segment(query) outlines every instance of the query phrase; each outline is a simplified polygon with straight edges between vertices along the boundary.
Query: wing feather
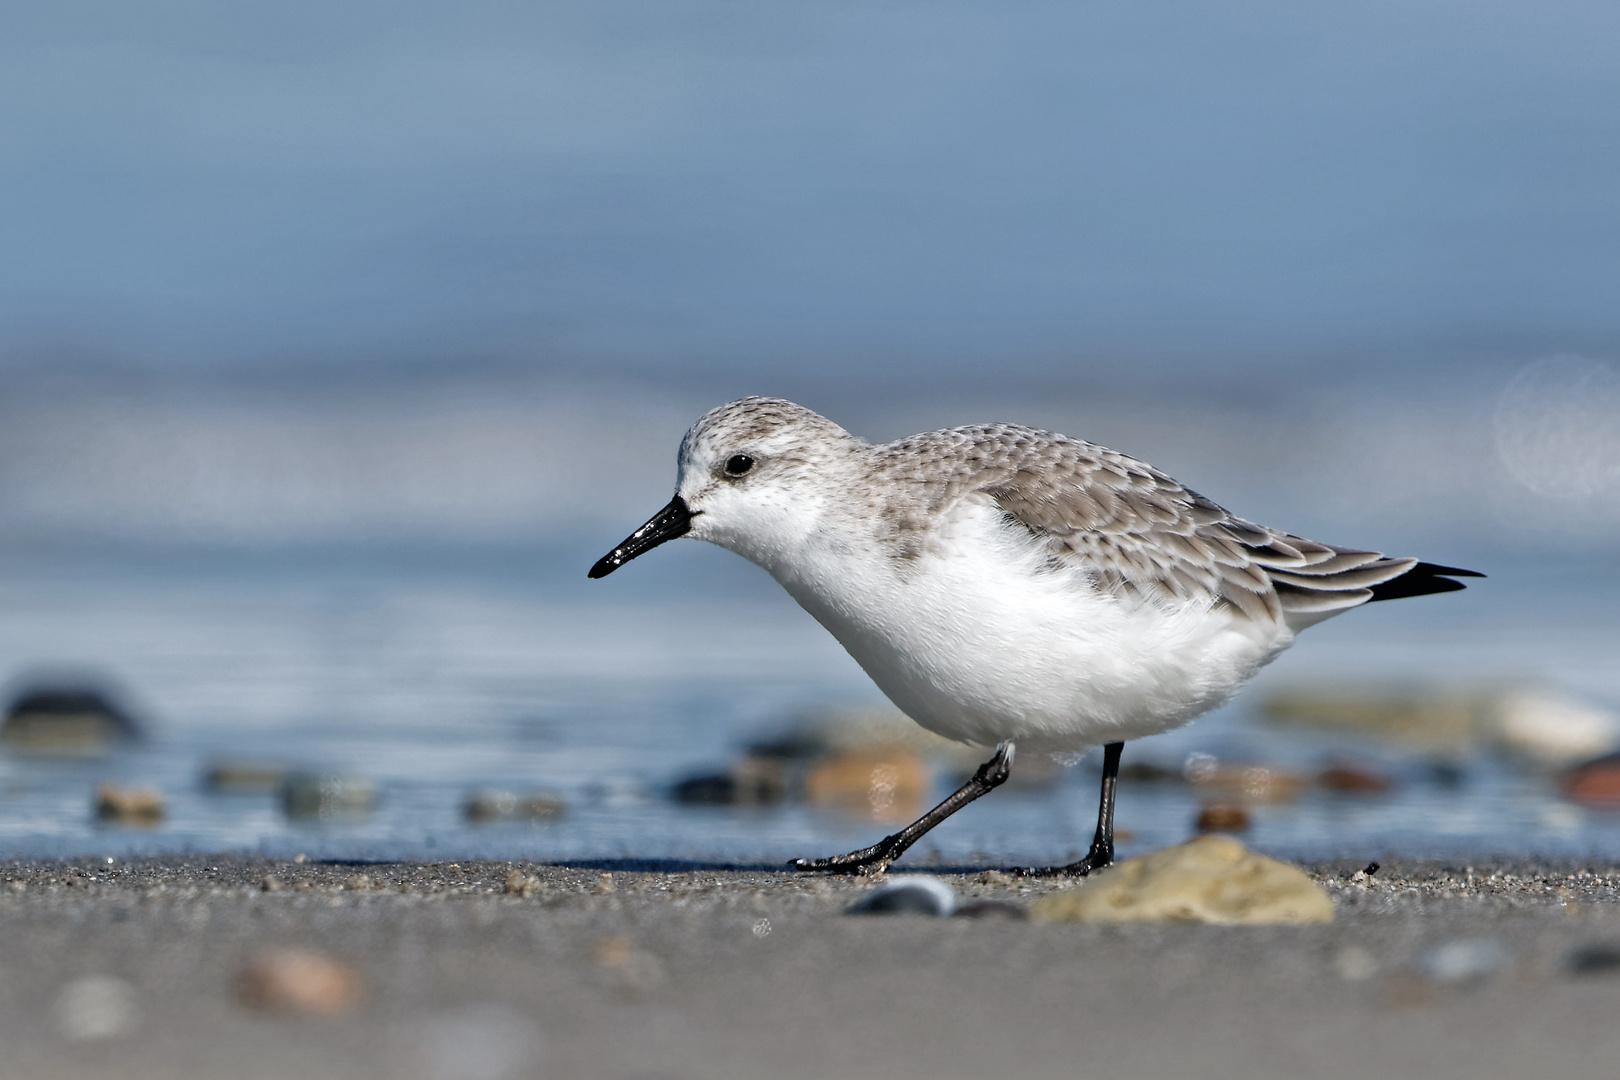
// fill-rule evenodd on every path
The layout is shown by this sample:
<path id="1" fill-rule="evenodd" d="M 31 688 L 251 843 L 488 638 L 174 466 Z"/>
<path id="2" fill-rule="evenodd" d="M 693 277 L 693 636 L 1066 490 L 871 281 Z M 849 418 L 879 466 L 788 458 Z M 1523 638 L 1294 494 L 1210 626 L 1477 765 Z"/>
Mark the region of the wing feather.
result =
<path id="1" fill-rule="evenodd" d="M 1415 568 L 1418 560 L 1319 543 L 1235 517 L 1217 504 L 1144 463 L 1091 443 L 1011 425 L 991 425 L 932 433 L 880 448 L 904 479 L 922 480 L 913 470 L 919 454 L 937 465 L 953 461 L 960 465 L 932 498 L 932 510 L 974 491 L 989 496 L 1009 519 L 1048 541 L 1055 562 L 1083 569 L 1102 589 L 1152 602 L 1200 601 L 1233 607 L 1247 619 L 1302 626 L 1371 600 L 1375 589 Z"/>

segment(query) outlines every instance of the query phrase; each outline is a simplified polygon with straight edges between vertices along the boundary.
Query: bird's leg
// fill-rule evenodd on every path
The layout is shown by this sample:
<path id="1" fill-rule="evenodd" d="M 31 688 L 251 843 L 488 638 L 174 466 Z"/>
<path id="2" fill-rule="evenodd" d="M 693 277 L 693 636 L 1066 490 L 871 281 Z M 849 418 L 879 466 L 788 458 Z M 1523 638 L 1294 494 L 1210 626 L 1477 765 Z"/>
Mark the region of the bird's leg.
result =
<path id="1" fill-rule="evenodd" d="M 998 745 L 993 757 L 979 768 L 970 779 L 938 805 L 901 831 L 887 837 L 875 845 L 843 855 L 817 859 L 796 859 L 787 863 L 790 869 L 804 871 L 824 870 L 833 872 L 867 875 L 881 873 L 919 838 L 958 810 L 1004 783 L 1009 776 L 1015 748 L 1009 740 Z"/>
<path id="2" fill-rule="evenodd" d="M 1083 876 L 1112 864 L 1114 855 L 1114 813 L 1117 776 L 1124 742 L 1114 742 L 1105 745 L 1098 820 L 1091 849 L 1084 858 L 1064 866 L 1026 870 L 1024 874 L 1037 876 L 1063 874 Z"/>

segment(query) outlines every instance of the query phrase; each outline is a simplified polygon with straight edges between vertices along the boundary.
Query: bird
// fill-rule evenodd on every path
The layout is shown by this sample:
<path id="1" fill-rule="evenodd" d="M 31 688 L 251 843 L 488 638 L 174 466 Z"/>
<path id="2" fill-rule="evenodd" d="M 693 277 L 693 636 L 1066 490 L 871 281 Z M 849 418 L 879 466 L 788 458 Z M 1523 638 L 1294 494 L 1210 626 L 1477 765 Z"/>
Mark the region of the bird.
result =
<path id="1" fill-rule="evenodd" d="M 694 423 L 678 446 L 676 491 L 671 501 L 588 571 L 597 580 L 668 541 L 685 536 L 719 545 L 762 567 L 835 638 L 893 703 L 922 727 L 955 741 L 995 748 L 992 755 L 959 789 L 908 827 L 850 854 L 792 860 L 793 870 L 879 874 L 932 827 L 1008 780 L 1016 750 L 1073 754 L 1104 747 L 1097 823 L 1089 852 L 1074 863 L 1026 871 L 1084 876 L 1113 863 L 1115 789 L 1124 742 L 1174 729 L 1226 701 L 1308 627 L 1370 602 L 1460 590 L 1475 571 L 1310 540 L 1245 520 L 1140 460 L 1080 439 L 1009 423 L 962 426 L 873 445 L 808 408 L 780 398 L 746 397 L 713 408 Z"/>

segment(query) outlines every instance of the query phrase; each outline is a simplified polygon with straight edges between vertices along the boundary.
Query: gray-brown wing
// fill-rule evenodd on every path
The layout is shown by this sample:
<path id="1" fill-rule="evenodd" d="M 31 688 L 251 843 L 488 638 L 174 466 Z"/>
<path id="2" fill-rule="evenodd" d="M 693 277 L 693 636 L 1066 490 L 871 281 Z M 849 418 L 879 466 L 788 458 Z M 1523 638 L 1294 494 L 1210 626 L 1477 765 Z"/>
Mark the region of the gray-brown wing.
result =
<path id="1" fill-rule="evenodd" d="M 1028 440 L 1019 452 L 985 458 L 976 489 L 989 495 L 1010 518 L 1050 541 L 1056 559 L 1080 564 L 1105 589 L 1156 600 L 1212 599 L 1233 606 L 1250 618 L 1306 624 L 1372 600 L 1374 587 L 1408 572 L 1418 561 L 1319 543 L 1243 520 L 1142 462 L 1095 445 L 1023 429 L 981 429 L 984 435 L 1014 431 Z"/>

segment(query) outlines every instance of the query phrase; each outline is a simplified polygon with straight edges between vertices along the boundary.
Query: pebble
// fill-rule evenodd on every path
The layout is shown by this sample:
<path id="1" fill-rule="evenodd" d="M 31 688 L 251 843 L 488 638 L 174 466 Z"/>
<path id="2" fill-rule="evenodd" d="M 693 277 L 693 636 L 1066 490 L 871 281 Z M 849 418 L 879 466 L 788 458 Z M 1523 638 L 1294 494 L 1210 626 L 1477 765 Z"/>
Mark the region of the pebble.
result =
<path id="1" fill-rule="evenodd" d="M 505 893 L 523 898 L 529 898 L 534 896 L 540 891 L 540 882 L 537 876 L 515 869 L 508 874 L 505 884 Z"/>
<path id="2" fill-rule="evenodd" d="M 156 825 L 162 821 L 165 815 L 165 805 L 161 792 L 150 788 L 122 789 L 108 783 L 103 783 L 97 787 L 94 807 L 96 816 L 100 821 L 114 824 L 147 827 Z"/>
<path id="3" fill-rule="evenodd" d="M 1120 782 L 1147 783 L 1179 783 L 1184 781 L 1185 777 L 1180 769 L 1172 768 L 1150 762 L 1132 762 L 1123 766 L 1117 775 Z"/>
<path id="4" fill-rule="evenodd" d="M 1026 921 L 1029 917 L 1029 911 L 1018 903 L 1002 900 L 979 900 L 960 905 L 953 913 L 953 917 L 975 919 Z"/>
<path id="5" fill-rule="evenodd" d="M 853 915 L 919 914 L 936 917 L 949 916 L 956 910 L 957 898 L 950 886 L 937 878 L 926 875 L 902 875 L 893 878 L 848 908 L 846 913 Z"/>
<path id="6" fill-rule="evenodd" d="M 1568 957 L 1567 967 L 1571 974 L 1581 976 L 1609 976 L 1620 974 L 1620 945 L 1610 944 L 1584 946 L 1573 951 Z"/>
<path id="7" fill-rule="evenodd" d="M 1078 888 L 1041 897 L 1032 904 L 1031 915 L 1040 921 L 1158 921 L 1242 924 L 1330 922 L 1334 917 L 1333 904 L 1326 891 L 1299 868 L 1250 852 L 1234 839 L 1207 835 L 1184 844 L 1125 861 L 1087 881 Z"/>
<path id="8" fill-rule="evenodd" d="M 1195 820 L 1195 828 L 1200 833 L 1223 832 L 1244 832 L 1251 826 L 1251 820 L 1248 812 L 1242 805 L 1217 803 L 1204 806 Z"/>
<path id="9" fill-rule="evenodd" d="M 1425 951 L 1418 959 L 1417 967 L 1427 977 L 1437 983 L 1454 984 L 1479 981 L 1505 965 L 1510 958 L 1509 950 L 1499 940 L 1487 938 L 1465 938 L 1447 942 Z"/>
<path id="10" fill-rule="evenodd" d="M 14 699 L 0 728 L 0 740 L 11 749 L 50 756 L 91 756 L 103 753 L 118 743 L 139 737 L 139 727 L 130 715 L 101 690 L 89 687 L 37 687 L 24 692 Z"/>
<path id="11" fill-rule="evenodd" d="M 313 1016 L 333 1016 L 345 1013 L 356 1007 L 364 997 L 364 982 L 353 968 L 322 953 L 302 948 L 282 948 L 261 953 L 246 965 L 238 975 L 236 986 L 238 1000 L 248 1007 L 270 1011 Z"/>
<path id="12" fill-rule="evenodd" d="M 1611 754 L 1578 765 L 1567 771 L 1562 778 L 1562 788 L 1566 797 L 1578 803 L 1598 809 L 1620 809 L 1620 754 Z"/>
<path id="13" fill-rule="evenodd" d="M 1620 741 L 1620 713 L 1543 687 L 1520 687 L 1503 692 L 1491 703 L 1490 724 L 1496 742 L 1505 748 L 1548 765 L 1568 764 L 1613 750 Z"/>
<path id="14" fill-rule="evenodd" d="M 224 761 L 211 764 L 204 774 L 205 787 L 217 793 L 232 794 L 270 794 L 278 790 L 287 779 L 288 769 L 283 765 L 267 762 L 239 761 Z"/>
<path id="15" fill-rule="evenodd" d="M 611 873 L 604 872 L 599 874 L 598 880 L 592 891 L 594 895 L 610 895 L 617 891 Z"/>
<path id="16" fill-rule="evenodd" d="M 499 821 L 547 821 L 560 819 L 566 815 L 567 805 L 561 797 L 550 793 L 539 793 L 523 796 L 503 791 L 478 792 L 468 799 L 463 808 L 465 819 L 474 822 Z"/>
<path id="17" fill-rule="evenodd" d="M 281 789 L 283 808 L 288 817 L 295 820 L 319 820 L 363 816 L 373 810 L 378 799 L 375 787 L 366 779 L 333 775 L 296 773 L 288 776 Z"/>
<path id="18" fill-rule="evenodd" d="M 1620 718 L 1614 712 L 1545 688 L 1511 684 L 1483 685 L 1472 688 L 1391 685 L 1381 689 L 1320 687 L 1276 692 L 1264 705 L 1265 715 L 1274 723 L 1320 730 L 1357 731 L 1433 750 L 1464 751 L 1490 743 L 1549 765 L 1575 761 L 1614 749 L 1620 738 Z"/>
<path id="19" fill-rule="evenodd" d="M 819 762 L 810 769 L 805 781 L 806 798 L 813 805 L 845 809 L 881 821 L 909 821 L 919 814 L 931 786 L 928 771 L 918 754 L 900 747 L 845 751 Z"/>
<path id="20" fill-rule="evenodd" d="M 1188 770 L 1189 777 L 1198 788 L 1221 802 L 1241 802 L 1255 804 L 1271 804 L 1291 802 L 1298 799 L 1305 789 L 1305 782 L 1300 776 L 1267 766 L 1253 765 L 1225 765 L 1213 763 L 1207 767 L 1195 767 Z"/>
<path id="21" fill-rule="evenodd" d="M 1339 763 L 1323 769 L 1316 777 L 1316 785 L 1331 792 L 1359 794 L 1380 794 L 1390 792 L 1394 786 L 1393 781 L 1387 776 L 1365 768 Z"/>
<path id="22" fill-rule="evenodd" d="M 754 753 L 740 758 L 727 773 L 692 776 L 677 783 L 671 793 L 675 801 L 689 804 L 712 805 L 772 805 L 783 801 L 787 793 L 787 773 L 782 759 Z"/>
<path id="23" fill-rule="evenodd" d="M 140 1024 L 136 992 L 126 981 L 110 976 L 89 976 L 77 979 L 67 984 L 56 999 L 52 1012 L 57 1031 L 65 1038 L 74 1041 L 86 1041 L 116 1038 L 134 1030 Z"/>

